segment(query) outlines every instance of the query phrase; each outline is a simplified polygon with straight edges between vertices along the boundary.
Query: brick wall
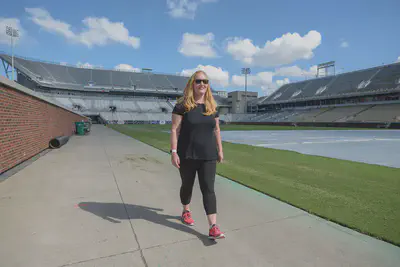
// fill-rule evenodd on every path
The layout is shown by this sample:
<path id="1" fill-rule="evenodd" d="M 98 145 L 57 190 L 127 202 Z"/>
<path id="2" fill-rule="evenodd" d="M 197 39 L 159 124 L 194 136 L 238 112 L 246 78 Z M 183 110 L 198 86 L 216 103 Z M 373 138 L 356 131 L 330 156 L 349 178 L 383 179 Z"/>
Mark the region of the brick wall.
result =
<path id="1" fill-rule="evenodd" d="M 72 135 L 75 130 L 74 121 L 86 120 L 86 118 L 40 99 L 13 88 L 0 83 L 0 174 L 9 169 L 39 153 L 49 147 L 49 142 L 52 138 L 63 135 Z"/>

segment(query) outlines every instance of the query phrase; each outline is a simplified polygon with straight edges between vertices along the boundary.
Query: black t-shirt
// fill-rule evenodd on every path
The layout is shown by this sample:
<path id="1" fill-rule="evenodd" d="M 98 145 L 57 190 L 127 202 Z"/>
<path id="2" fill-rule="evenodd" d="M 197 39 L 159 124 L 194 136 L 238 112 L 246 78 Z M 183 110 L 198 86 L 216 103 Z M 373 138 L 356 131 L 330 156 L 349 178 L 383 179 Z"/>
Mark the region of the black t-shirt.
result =
<path id="1" fill-rule="evenodd" d="M 205 104 L 198 104 L 197 107 L 186 113 L 185 108 L 182 104 L 177 103 L 171 113 L 182 115 L 181 127 L 178 139 L 177 153 L 181 159 L 218 160 L 218 154 L 215 133 L 214 131 L 216 126 L 215 118 L 219 117 L 218 112 L 209 116 L 204 115 L 205 109 Z"/>

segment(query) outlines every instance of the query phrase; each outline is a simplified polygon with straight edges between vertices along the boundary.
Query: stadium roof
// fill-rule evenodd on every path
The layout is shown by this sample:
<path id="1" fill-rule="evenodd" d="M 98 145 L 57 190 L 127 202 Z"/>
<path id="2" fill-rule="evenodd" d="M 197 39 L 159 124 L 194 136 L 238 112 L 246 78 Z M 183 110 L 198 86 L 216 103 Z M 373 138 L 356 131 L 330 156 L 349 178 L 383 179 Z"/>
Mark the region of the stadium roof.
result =
<path id="1" fill-rule="evenodd" d="M 272 94 L 260 102 L 260 104 L 272 104 L 322 99 L 362 95 L 375 94 L 394 92 L 400 92 L 400 63 L 396 63 L 387 65 L 330 76 L 286 84 L 282 86 Z"/>
<path id="2" fill-rule="evenodd" d="M 79 67 L 34 60 L 27 59 L 20 57 L 14 57 L 14 65 L 16 69 L 38 84 L 45 87 L 77 90 L 92 89 L 141 89 L 168 92 L 173 92 L 182 91 L 186 85 L 188 77 L 167 74 L 163 74 L 144 72 L 133 72 L 118 70 L 110 70 L 91 68 L 81 68 Z M 0 54 L 0 58 L 11 65 L 11 56 L 4 54 Z"/>

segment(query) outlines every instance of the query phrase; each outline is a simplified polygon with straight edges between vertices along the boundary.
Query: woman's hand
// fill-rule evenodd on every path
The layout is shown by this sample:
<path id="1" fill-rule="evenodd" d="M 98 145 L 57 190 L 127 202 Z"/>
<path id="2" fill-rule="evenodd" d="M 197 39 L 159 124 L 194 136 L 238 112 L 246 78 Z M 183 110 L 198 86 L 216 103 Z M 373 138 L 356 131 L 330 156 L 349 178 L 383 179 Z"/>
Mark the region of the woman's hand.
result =
<path id="1" fill-rule="evenodd" d="M 178 154 L 173 152 L 171 156 L 171 161 L 173 165 L 174 166 L 179 169 L 180 167 L 180 159 L 178 155 Z"/>
<path id="2" fill-rule="evenodd" d="M 224 156 L 223 151 L 219 151 L 218 154 L 218 162 L 221 163 L 223 162 L 224 158 Z"/>

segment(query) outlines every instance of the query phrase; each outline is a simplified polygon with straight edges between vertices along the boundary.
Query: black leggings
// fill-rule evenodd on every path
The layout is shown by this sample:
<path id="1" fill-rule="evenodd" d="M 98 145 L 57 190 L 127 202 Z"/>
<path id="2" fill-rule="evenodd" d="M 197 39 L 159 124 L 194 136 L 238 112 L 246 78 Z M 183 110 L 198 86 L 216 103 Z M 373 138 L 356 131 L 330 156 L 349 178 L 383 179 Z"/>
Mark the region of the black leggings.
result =
<path id="1" fill-rule="evenodd" d="M 179 169 L 182 181 L 180 192 L 181 203 L 184 205 L 188 205 L 191 200 L 193 187 L 195 179 L 196 173 L 197 171 L 201 192 L 202 192 L 204 209 L 207 215 L 211 214 L 215 214 L 217 212 L 216 205 L 216 198 L 214 190 L 214 186 L 216 170 L 216 161 L 214 160 L 209 161 L 203 160 L 181 159 L 180 165 L 180 169 Z"/>

